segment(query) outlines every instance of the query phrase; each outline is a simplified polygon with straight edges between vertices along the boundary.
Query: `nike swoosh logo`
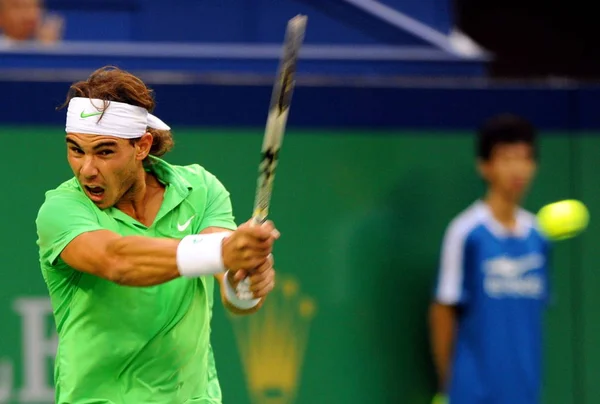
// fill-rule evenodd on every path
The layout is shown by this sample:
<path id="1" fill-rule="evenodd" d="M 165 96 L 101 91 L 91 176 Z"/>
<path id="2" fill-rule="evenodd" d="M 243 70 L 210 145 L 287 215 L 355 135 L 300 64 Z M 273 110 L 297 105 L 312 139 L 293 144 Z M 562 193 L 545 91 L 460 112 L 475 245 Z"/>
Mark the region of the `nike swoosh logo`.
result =
<path id="1" fill-rule="evenodd" d="M 102 112 L 85 113 L 85 111 L 82 111 L 80 115 L 80 117 L 85 119 L 86 118 L 94 116 L 97 116 L 102 114 Z"/>
<path id="2" fill-rule="evenodd" d="M 192 221 L 195 216 L 194 214 L 193 216 L 188 219 L 185 223 L 181 224 L 177 224 L 177 227 L 180 232 L 182 232 L 186 230 L 189 225 L 190 225 Z"/>

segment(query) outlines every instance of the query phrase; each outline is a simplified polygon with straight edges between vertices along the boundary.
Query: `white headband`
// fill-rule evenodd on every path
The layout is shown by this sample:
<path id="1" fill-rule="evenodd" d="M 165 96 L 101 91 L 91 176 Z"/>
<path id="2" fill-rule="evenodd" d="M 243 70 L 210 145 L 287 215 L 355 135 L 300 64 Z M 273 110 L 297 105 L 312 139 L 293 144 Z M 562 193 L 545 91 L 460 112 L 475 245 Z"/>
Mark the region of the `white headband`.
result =
<path id="1" fill-rule="evenodd" d="M 104 109 L 105 102 L 99 99 L 75 97 L 70 100 L 67 113 L 66 128 L 66 133 L 79 133 L 83 134 L 111 136 L 128 139 L 138 138 L 144 135 L 147 131 L 148 127 L 160 130 L 170 130 L 170 127 L 155 116 L 151 114 L 144 108 L 124 103 L 112 101 L 108 101 L 108 106 Z"/>

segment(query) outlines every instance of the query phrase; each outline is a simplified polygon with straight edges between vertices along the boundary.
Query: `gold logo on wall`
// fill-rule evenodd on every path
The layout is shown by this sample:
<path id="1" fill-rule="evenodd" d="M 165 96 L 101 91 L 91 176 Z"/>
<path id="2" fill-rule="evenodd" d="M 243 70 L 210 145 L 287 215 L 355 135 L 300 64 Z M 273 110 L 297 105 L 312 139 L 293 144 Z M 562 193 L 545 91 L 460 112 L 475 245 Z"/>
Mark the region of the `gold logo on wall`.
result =
<path id="1" fill-rule="evenodd" d="M 289 276 L 279 275 L 279 281 L 274 291 L 270 294 L 261 310 L 253 315 L 232 317 L 234 330 L 243 365 L 252 404 L 292 404 L 295 400 L 308 339 L 311 321 L 315 314 L 316 306 L 313 299 L 301 294 L 298 282 Z"/>

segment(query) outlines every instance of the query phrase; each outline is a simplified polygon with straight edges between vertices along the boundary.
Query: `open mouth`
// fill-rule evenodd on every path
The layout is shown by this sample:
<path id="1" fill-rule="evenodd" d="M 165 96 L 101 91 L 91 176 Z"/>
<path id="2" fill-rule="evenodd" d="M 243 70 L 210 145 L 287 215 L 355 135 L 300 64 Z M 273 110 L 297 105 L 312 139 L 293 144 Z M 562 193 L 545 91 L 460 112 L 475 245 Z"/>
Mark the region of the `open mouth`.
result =
<path id="1" fill-rule="evenodd" d="M 88 185 L 84 186 L 84 187 L 89 197 L 94 201 L 100 201 L 102 198 L 104 194 L 104 188 L 96 186 L 86 186 Z"/>

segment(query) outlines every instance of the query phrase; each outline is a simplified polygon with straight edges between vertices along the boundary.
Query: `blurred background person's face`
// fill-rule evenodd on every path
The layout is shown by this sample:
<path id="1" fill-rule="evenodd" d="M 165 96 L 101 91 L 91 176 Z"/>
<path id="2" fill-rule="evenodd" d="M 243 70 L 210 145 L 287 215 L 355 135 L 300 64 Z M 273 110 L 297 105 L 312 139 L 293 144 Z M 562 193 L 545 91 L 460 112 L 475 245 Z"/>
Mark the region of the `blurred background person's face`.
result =
<path id="1" fill-rule="evenodd" d="M 530 184 L 534 176 L 537 166 L 532 146 L 526 143 L 520 142 L 518 143 L 498 144 L 493 149 L 489 160 L 482 163 L 480 169 L 484 177 L 494 190 L 518 203 L 522 199 Z"/>
<path id="2" fill-rule="evenodd" d="M 31 39 L 35 36 L 41 20 L 42 12 L 42 7 L 39 0 L 0 0 L 0 30 L 2 34 L 13 40 L 26 40 Z"/>

